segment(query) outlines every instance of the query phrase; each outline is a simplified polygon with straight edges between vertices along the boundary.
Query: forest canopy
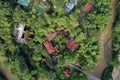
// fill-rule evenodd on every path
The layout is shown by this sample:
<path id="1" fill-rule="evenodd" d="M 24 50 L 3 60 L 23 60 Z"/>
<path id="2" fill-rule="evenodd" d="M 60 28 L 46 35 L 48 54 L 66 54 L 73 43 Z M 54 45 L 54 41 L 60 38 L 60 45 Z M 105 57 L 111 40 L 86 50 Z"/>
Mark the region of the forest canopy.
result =
<path id="1" fill-rule="evenodd" d="M 99 39 L 99 35 L 105 30 L 108 23 L 111 17 L 111 6 L 112 0 L 44 0 L 8 0 L 1 0 L 0 3 L 0 73 L 2 68 L 5 69 L 9 70 L 12 75 L 11 79 L 7 76 L 11 76 L 11 75 L 7 75 L 5 79 L 3 78 L 5 76 L 0 76 L 0 80 L 5 80 L 8 78 L 12 80 L 14 76 L 16 80 L 86 80 L 88 76 L 84 73 L 91 74 L 93 73 L 94 67 L 97 63 L 97 59 L 100 55 L 99 47 L 98 43 Z M 120 54 L 118 41 L 120 41 L 120 39 L 118 35 L 120 32 L 119 22 L 119 18 L 120 16 L 118 16 L 115 24 L 115 28 L 113 28 L 113 47 L 112 52 L 115 53 L 119 53 L 116 55 L 112 57 L 114 57 L 111 63 L 112 69 L 116 62 L 117 60 L 114 58 Z M 74 63 L 74 66 L 79 64 L 79 66 L 80 70 L 76 69 L 73 67 L 66 65 L 69 63 Z M 111 80 L 111 79 L 110 75 L 107 75 L 109 77 L 103 76 L 103 80 Z M 105 75 L 112 71 L 110 67 L 110 72 L 109 71 L 105 73 Z M 21 30 L 21 32 L 14 31 L 17 29 Z M 24 28 L 23 31 L 22 30 L 19 25 L 20 25 Z M 22 32 L 23 36 L 16 33 L 20 33 Z M 27 1 L 25 2 L 18 2 L 20 1 Z M 73 8 L 69 5 L 73 5 Z M 23 37 L 19 39 L 19 36 Z M 67 78 L 66 76 L 65 74 L 67 74 Z"/>

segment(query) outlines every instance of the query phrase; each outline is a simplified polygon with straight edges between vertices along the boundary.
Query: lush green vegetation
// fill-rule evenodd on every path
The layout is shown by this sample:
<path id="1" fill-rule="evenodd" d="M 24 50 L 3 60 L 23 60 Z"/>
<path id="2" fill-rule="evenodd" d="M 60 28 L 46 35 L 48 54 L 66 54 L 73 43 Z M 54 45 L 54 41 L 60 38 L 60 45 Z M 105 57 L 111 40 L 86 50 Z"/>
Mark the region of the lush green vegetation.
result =
<path id="1" fill-rule="evenodd" d="M 112 43 L 113 41 L 112 52 L 112 60 L 110 65 L 111 66 L 107 68 L 104 72 L 103 76 L 103 80 L 112 80 L 112 75 L 111 77 L 113 68 L 120 65 L 118 61 L 118 57 L 120 54 L 119 46 L 120 48 L 119 43 L 120 39 L 118 35 L 119 35 L 120 31 L 119 32 L 120 26 L 119 28 L 120 24 L 120 19 L 119 21 L 120 17 L 120 14 L 119 16 L 120 12 L 119 10 L 118 14 L 117 19 L 114 26 L 113 35 L 112 40 L 113 38 Z M 120 4 L 119 3 L 119 5 L 120 5 Z"/>
<path id="2" fill-rule="evenodd" d="M 94 65 L 97 64 L 97 57 L 99 57 L 98 41 L 99 35 L 104 29 L 106 26 L 110 18 L 111 10 L 110 12 L 111 7 L 110 6 L 111 0 L 96 0 L 93 2 L 94 0 L 87 0 L 79 1 L 77 5 L 70 14 L 65 14 L 64 7 L 66 1 L 69 1 L 67 0 L 57 0 L 59 1 L 53 0 L 49 0 L 53 3 L 54 7 L 53 6 L 54 12 L 50 14 L 45 13 L 41 15 L 33 9 L 31 11 L 27 11 L 23 9 L 13 7 L 14 3 L 9 2 L 9 0 L 3 0 L 1 1 L 0 2 L 0 60 L 4 65 L 4 67 L 8 67 L 10 68 L 12 73 L 18 76 L 18 79 L 23 80 L 86 80 L 86 75 L 83 74 L 83 73 L 76 70 L 65 65 L 65 62 L 70 62 L 79 63 L 87 73 L 91 73 L 93 70 Z M 60 58 L 59 56 L 58 61 L 57 67 L 53 70 L 48 70 L 47 66 L 44 65 L 41 61 L 41 55 L 42 55 L 46 56 L 50 64 L 51 62 L 52 64 L 50 57 L 45 48 L 43 45 L 45 38 L 48 34 L 49 32 L 54 31 L 54 27 L 58 25 L 64 25 L 64 26 L 69 33 L 74 36 L 75 41 L 79 43 L 81 47 L 77 50 L 74 52 L 72 52 L 66 48 L 64 44 L 67 42 L 67 38 L 60 35 L 57 35 L 53 41 L 58 42 L 60 48 L 65 50 L 63 50 L 60 54 Z M 20 45 L 22 44 L 16 44 L 15 39 L 14 41 L 13 33 L 14 25 L 20 23 L 18 22 L 22 22 L 26 24 L 31 30 L 35 32 L 34 36 L 35 37 L 26 44 Z M 79 21 L 78 19 L 82 17 L 80 16 L 84 11 L 83 12 L 83 7 L 86 3 L 87 2 L 91 3 L 96 5 L 95 6 L 94 10 L 85 17 L 84 21 L 80 22 Z M 116 42 L 120 41 L 119 34 L 119 20 L 116 24 L 115 31 L 113 35 L 114 48 L 113 49 L 115 53 L 119 53 L 120 52 L 119 48 L 119 44 Z M 70 69 L 71 74 L 70 78 L 65 78 L 63 74 L 63 71 L 66 67 Z M 84 32 L 85 30 L 88 36 L 84 36 Z M 103 80 L 107 80 L 109 79 L 105 79 Z M 84 30 L 83 29 L 84 26 Z"/>

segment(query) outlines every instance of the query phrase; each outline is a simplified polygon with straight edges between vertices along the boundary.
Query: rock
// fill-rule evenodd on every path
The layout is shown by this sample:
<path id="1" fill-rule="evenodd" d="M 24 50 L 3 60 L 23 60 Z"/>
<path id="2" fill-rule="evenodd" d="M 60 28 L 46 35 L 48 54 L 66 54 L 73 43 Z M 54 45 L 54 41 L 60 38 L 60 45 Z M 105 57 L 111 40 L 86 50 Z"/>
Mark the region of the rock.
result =
<path id="1" fill-rule="evenodd" d="M 114 67 L 112 74 L 112 76 L 113 80 L 120 80 L 120 66 L 118 67 Z"/>

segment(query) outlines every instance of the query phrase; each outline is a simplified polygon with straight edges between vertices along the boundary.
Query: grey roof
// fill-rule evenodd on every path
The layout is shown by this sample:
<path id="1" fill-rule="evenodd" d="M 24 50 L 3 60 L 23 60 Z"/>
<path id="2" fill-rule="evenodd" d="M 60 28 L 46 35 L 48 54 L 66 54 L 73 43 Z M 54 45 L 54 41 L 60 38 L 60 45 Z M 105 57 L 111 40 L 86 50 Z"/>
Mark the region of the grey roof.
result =
<path id="1" fill-rule="evenodd" d="M 23 24 L 19 23 L 16 29 L 17 33 L 16 40 L 16 42 L 21 43 L 22 43 L 23 39 L 22 41 L 22 36 L 24 32 L 25 24 Z"/>
<path id="2" fill-rule="evenodd" d="M 68 2 L 67 4 L 66 2 L 65 9 L 66 13 L 67 13 L 71 12 L 75 5 L 76 4 L 74 4 L 70 2 Z"/>

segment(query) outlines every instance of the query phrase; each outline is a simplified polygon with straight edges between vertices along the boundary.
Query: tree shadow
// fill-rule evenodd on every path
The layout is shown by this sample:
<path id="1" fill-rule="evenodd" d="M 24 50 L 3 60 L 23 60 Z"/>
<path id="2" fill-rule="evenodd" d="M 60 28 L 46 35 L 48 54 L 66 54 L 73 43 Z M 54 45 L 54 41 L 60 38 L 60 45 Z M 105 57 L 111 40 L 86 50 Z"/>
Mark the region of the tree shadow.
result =
<path id="1" fill-rule="evenodd" d="M 0 73 L 0 79 L 3 80 L 7 80 L 6 76 L 1 72 Z"/>

